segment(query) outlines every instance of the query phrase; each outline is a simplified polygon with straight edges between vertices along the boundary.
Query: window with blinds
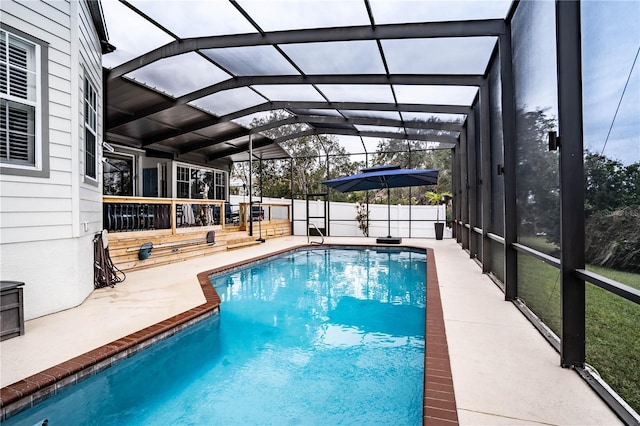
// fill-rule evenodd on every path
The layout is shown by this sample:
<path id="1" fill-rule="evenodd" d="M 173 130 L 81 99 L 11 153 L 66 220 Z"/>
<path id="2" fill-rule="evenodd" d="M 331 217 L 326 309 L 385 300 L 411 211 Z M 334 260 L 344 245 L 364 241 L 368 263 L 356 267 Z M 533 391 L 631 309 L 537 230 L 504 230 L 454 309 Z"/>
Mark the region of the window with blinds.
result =
<path id="1" fill-rule="evenodd" d="M 36 119 L 37 97 L 37 84 L 36 55 L 37 45 L 0 29 L 0 162 L 4 163 L 28 166 L 36 166 Z"/>
<path id="2" fill-rule="evenodd" d="M 97 93 L 94 87 L 87 77 L 85 77 L 85 106 L 84 110 L 85 120 L 85 176 L 92 179 L 97 179 L 97 158 L 96 154 L 97 150 Z"/>

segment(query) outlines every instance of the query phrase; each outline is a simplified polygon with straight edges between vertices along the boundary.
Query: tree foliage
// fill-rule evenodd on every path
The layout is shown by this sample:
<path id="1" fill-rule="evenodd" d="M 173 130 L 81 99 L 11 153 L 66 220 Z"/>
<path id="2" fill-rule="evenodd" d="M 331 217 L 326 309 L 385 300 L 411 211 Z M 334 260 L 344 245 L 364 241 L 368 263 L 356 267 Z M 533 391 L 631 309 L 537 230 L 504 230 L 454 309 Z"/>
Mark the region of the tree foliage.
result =
<path id="1" fill-rule="evenodd" d="M 292 159 L 253 161 L 253 179 L 254 195 L 261 195 L 267 197 L 290 197 L 293 191 L 294 198 L 304 198 L 306 194 L 325 193 L 328 189 L 320 183 L 325 180 L 356 173 L 367 165 L 360 162 L 354 162 L 335 136 L 315 135 L 296 138 L 281 143 L 282 147 L 291 155 Z M 434 189 L 438 192 L 451 192 L 451 150 L 433 150 L 433 143 L 419 141 L 389 140 L 380 140 L 372 165 L 393 164 L 405 168 L 422 168 L 439 170 L 439 183 Z M 423 194 L 434 186 L 416 188 L 394 188 L 391 192 L 391 202 L 403 204 L 427 204 L 427 200 Z M 277 138 L 305 130 L 304 124 L 289 124 L 276 127 L 265 132 L 270 138 Z M 236 163 L 232 174 L 233 178 L 240 181 L 248 188 L 249 163 Z M 364 193 L 340 193 L 336 191 L 330 191 L 332 201 L 356 202 L 365 199 Z M 283 112 L 274 112 L 262 119 L 254 119 L 252 127 L 274 122 L 285 119 L 288 115 Z M 379 191 L 370 198 L 368 202 L 387 203 L 387 191 Z"/>
<path id="2" fill-rule="evenodd" d="M 640 205 L 640 161 L 625 167 L 621 162 L 610 159 L 603 155 L 593 153 L 587 150 L 584 159 L 585 185 L 585 206 L 587 217 L 594 213 L 606 211 L 611 212 L 622 208 Z"/>
<path id="3" fill-rule="evenodd" d="M 585 186 L 586 242 L 586 258 L 589 263 L 632 272 L 640 272 L 640 162 L 625 166 L 620 162 L 586 150 L 584 158 Z"/>
<path id="4" fill-rule="evenodd" d="M 429 205 L 439 206 L 438 205 L 448 204 L 449 200 L 453 197 L 452 193 L 448 192 L 426 191 L 425 196 Z M 439 214 L 440 210 L 438 208 L 437 213 L 437 222 L 439 223 L 440 217 L 439 219 Z M 449 210 L 449 206 L 447 206 L 447 211 Z"/>
<path id="5" fill-rule="evenodd" d="M 389 140 L 379 141 L 374 159 L 374 165 L 383 165 L 387 164 L 400 166 L 402 168 L 433 169 L 439 171 L 438 181 L 437 185 L 409 188 L 394 188 L 391 192 L 391 203 L 427 205 L 429 201 L 424 194 L 429 190 L 439 193 L 451 192 L 451 151 L 447 149 L 434 149 L 433 143 L 422 141 Z M 377 198 L 377 202 L 386 203 L 386 191 L 382 191 Z"/>
<path id="6" fill-rule="evenodd" d="M 358 223 L 358 227 L 362 232 L 365 237 L 369 237 L 369 216 L 370 212 L 367 205 L 365 205 L 362 201 L 358 201 L 356 205 L 356 220 Z"/>
<path id="7" fill-rule="evenodd" d="M 315 135 L 296 138 L 281 143 L 282 148 L 291 155 L 291 159 L 253 161 L 254 176 L 253 185 L 255 189 L 253 194 L 268 197 L 290 197 L 293 191 L 294 198 L 304 198 L 306 194 L 327 192 L 327 188 L 321 185 L 322 181 L 354 172 L 358 169 L 359 164 L 350 162 L 348 155 L 335 136 Z M 278 138 L 283 136 L 301 132 L 306 129 L 303 124 L 287 124 L 269 130 L 265 132 L 270 138 Z M 241 180 L 248 188 L 249 163 L 235 163 L 233 178 Z M 283 112 L 273 112 L 265 118 L 253 120 L 252 127 L 279 121 L 289 116 Z M 332 201 L 341 201 L 347 198 L 347 194 L 332 194 Z"/>
<path id="8" fill-rule="evenodd" d="M 253 179 L 254 195 L 261 195 L 267 197 L 290 197 L 293 191 L 294 198 L 304 198 L 306 194 L 326 193 L 328 189 L 320 183 L 325 180 L 356 173 L 365 166 L 392 164 L 405 168 L 439 169 L 439 183 L 434 189 L 439 192 L 451 192 L 451 150 L 433 150 L 433 143 L 397 140 L 380 140 L 373 164 L 366 165 L 361 162 L 354 162 L 335 136 L 315 135 L 295 138 L 281 143 L 282 147 L 293 157 L 285 160 L 266 160 L 253 162 Z M 394 188 L 391 192 L 392 203 L 410 204 L 426 204 L 425 192 L 434 186 L 416 188 Z M 288 124 L 265 131 L 268 137 L 275 138 L 301 132 L 306 129 L 303 124 Z M 235 163 L 232 178 L 240 181 L 249 188 L 249 163 Z M 332 201 L 356 202 L 365 199 L 365 194 L 360 192 L 346 193 L 330 191 Z M 279 121 L 289 117 L 285 112 L 274 112 L 262 119 L 254 119 L 252 127 Z M 387 203 L 387 191 L 379 191 L 369 198 L 369 202 Z"/>
<path id="9" fill-rule="evenodd" d="M 519 231 L 522 236 L 545 235 L 548 241 L 559 244 L 560 238 L 560 227 L 559 158 L 557 152 L 548 150 L 548 132 L 557 128 L 557 119 L 553 116 L 549 115 L 547 110 L 541 109 L 526 111 L 519 109 L 516 116 L 517 145 L 516 154 L 516 185 L 517 207 L 520 225 Z"/>
<path id="10" fill-rule="evenodd" d="M 585 243 L 586 247 L 586 259 L 588 263 L 626 271 L 640 273 L 640 206 L 636 205 L 618 209 L 614 211 L 606 210 L 593 212 L 586 221 Z"/>
<path id="11" fill-rule="evenodd" d="M 548 151 L 547 142 L 548 132 L 557 127 L 557 120 L 545 110 L 538 109 L 533 111 L 517 111 L 516 125 L 517 133 L 517 162 L 516 189 L 519 224 L 519 232 L 521 236 L 545 235 L 548 241 L 559 246 L 560 242 L 559 158 L 557 153 Z M 587 227 L 591 233 L 602 227 L 594 227 L 590 220 L 602 221 L 602 216 L 628 218 L 637 218 L 637 214 L 630 216 L 615 212 L 640 205 L 640 162 L 625 166 L 620 162 L 585 150 L 584 161 L 585 187 L 585 212 L 587 220 Z M 608 228 L 609 236 L 588 238 L 588 243 L 608 238 L 621 239 L 627 230 L 615 233 Z M 594 253 L 595 247 L 587 247 L 588 253 Z M 615 223 L 624 223 L 620 219 Z"/>

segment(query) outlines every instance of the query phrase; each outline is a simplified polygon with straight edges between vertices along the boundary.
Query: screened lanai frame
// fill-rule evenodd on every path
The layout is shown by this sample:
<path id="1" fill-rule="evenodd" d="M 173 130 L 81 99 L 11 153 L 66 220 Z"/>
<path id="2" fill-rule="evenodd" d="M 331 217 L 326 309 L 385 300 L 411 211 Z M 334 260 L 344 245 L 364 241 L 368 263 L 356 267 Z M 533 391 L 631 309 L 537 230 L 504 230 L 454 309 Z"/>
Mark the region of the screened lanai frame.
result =
<path id="1" fill-rule="evenodd" d="M 164 18 L 147 2 L 117 3 L 118 7 L 138 12 L 138 20 L 148 34 L 157 33 L 160 39 L 131 37 L 119 45 L 107 10 L 105 14 L 112 41 L 121 50 L 105 56 L 106 118 L 105 139 L 173 158 L 186 158 L 200 164 L 289 157 L 277 143 L 303 136 L 327 134 L 359 138 L 365 154 L 369 138 L 425 140 L 453 150 L 454 236 L 460 244 L 504 290 L 506 300 L 512 301 L 532 320 L 559 351 L 561 366 L 574 368 L 585 377 L 592 377 L 585 365 L 585 281 L 640 305 L 640 292 L 585 269 L 584 211 L 574 207 L 584 205 L 583 134 L 582 112 L 580 3 L 556 1 L 556 57 L 550 62 L 557 72 L 558 125 L 561 143 L 559 150 L 561 245 L 559 255 L 550 255 L 530 247 L 518 238 L 517 155 L 514 141 L 517 137 L 511 26 L 518 4 L 490 2 L 493 9 L 486 15 L 473 17 L 474 8 L 436 8 L 434 2 L 424 2 L 426 8 L 402 7 L 403 1 L 394 2 L 393 12 L 384 1 L 332 2 L 332 6 L 306 11 L 301 3 L 285 13 L 265 10 L 264 2 L 235 0 L 215 3 L 221 14 L 214 16 L 171 9 L 164 3 L 165 14 L 189 21 L 188 32 L 180 33 L 176 20 Z M 562 325 L 556 338 L 518 298 L 518 256 L 533 257 L 560 271 Z M 412 62 L 398 53 L 404 41 L 410 52 L 430 48 L 440 54 L 453 39 L 455 43 L 472 42 L 467 47 L 458 45 L 451 49 L 458 54 L 473 46 L 473 55 L 458 55 L 452 63 L 465 65 L 454 69 L 442 63 Z M 632 423 L 635 416 L 597 380 L 587 379 L 624 421 Z M 288 119 L 252 128 L 247 119 L 276 110 L 286 111 Z M 270 128 L 305 123 L 305 131 L 274 140 L 265 135 Z M 500 121 L 492 116 L 491 69 L 498 69 Z M 186 80 L 185 69 L 204 78 L 181 90 L 158 76 L 169 73 L 177 80 Z M 453 114 L 437 123 L 426 121 L 425 114 Z M 446 130 L 449 134 L 419 134 L 416 129 Z M 462 87 L 460 97 L 441 97 Z M 138 41 L 144 44 L 138 52 L 128 52 Z M 500 132 L 501 146 L 493 146 L 496 132 Z M 215 73 L 197 72 L 213 64 Z M 315 64 L 313 52 L 324 61 Z"/>

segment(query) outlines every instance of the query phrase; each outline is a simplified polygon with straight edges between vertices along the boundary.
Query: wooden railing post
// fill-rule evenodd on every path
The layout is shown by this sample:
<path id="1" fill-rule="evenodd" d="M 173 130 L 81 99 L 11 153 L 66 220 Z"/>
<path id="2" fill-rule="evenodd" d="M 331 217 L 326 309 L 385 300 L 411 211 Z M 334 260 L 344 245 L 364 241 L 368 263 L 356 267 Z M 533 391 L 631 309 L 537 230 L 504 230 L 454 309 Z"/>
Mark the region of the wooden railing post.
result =
<path id="1" fill-rule="evenodd" d="M 175 199 L 174 198 L 171 202 L 170 213 L 171 233 L 172 235 L 176 235 L 177 231 L 177 204 Z"/>

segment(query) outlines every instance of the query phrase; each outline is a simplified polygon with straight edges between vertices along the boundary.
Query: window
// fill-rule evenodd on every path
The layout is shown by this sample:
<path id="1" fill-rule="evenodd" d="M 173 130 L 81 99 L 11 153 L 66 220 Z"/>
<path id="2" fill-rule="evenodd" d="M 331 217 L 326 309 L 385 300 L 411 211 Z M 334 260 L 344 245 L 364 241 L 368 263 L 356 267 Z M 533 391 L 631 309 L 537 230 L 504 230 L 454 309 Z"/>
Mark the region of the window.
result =
<path id="1" fill-rule="evenodd" d="M 36 68 L 36 55 L 37 45 L 15 36 L 5 31 L 0 31 L 0 100 L 1 104 L 0 119 L 0 162 L 5 163 L 26 166 L 36 166 L 36 110 L 37 105 Z"/>
<path id="2" fill-rule="evenodd" d="M 189 168 L 177 166 L 177 198 L 190 198 L 189 187 L 189 183 L 190 179 L 189 176 Z"/>
<path id="3" fill-rule="evenodd" d="M 221 172 L 215 172 L 215 198 L 218 199 L 226 199 L 226 181 L 225 177 L 226 177 L 225 173 Z"/>
<path id="4" fill-rule="evenodd" d="M 105 153 L 105 161 L 103 167 L 103 194 L 115 196 L 134 196 L 133 186 L 134 166 L 134 157 L 130 155 L 110 153 Z"/>
<path id="5" fill-rule="evenodd" d="M 177 198 L 203 199 L 201 198 L 225 200 L 226 191 L 226 172 L 182 166 L 177 166 Z"/>
<path id="6" fill-rule="evenodd" d="M 48 103 L 47 99 L 48 85 L 47 73 L 48 51 L 46 43 L 1 23 L 0 25 L 0 172 L 6 174 L 48 177 L 49 173 L 48 144 Z"/>
<path id="7" fill-rule="evenodd" d="M 94 180 L 97 180 L 97 158 L 96 154 L 97 150 L 97 93 L 94 87 L 89 80 L 85 76 L 85 99 L 84 103 L 85 121 L 85 176 Z"/>

